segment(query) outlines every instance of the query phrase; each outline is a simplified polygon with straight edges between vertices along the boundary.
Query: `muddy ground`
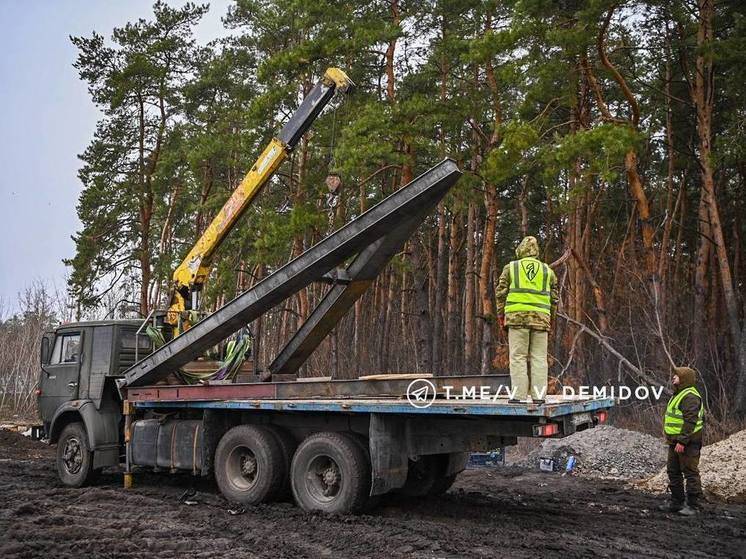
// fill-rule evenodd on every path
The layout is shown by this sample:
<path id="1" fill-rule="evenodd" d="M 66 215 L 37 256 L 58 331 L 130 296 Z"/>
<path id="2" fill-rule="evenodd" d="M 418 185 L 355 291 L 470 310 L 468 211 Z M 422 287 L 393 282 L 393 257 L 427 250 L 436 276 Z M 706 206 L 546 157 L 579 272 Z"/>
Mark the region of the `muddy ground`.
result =
<path id="1" fill-rule="evenodd" d="M 344 517 L 303 513 L 288 502 L 236 511 L 221 498 L 212 483 L 203 480 L 193 486 L 197 494 L 182 499 L 191 477 L 138 474 L 135 489 L 126 491 L 121 488 L 121 474 L 104 474 L 94 487 L 76 490 L 63 488 L 55 478 L 52 447 L 0 430 L 0 557 L 85 557 L 217 557 L 221 558 L 378 557 L 639 557 L 746 557 L 746 507 L 709 504 L 704 515 L 691 519 L 654 511 L 660 499 L 625 487 L 619 482 L 596 481 L 510 468 L 464 472 L 452 490 L 443 497 L 414 500 L 388 499 L 370 515 Z"/>

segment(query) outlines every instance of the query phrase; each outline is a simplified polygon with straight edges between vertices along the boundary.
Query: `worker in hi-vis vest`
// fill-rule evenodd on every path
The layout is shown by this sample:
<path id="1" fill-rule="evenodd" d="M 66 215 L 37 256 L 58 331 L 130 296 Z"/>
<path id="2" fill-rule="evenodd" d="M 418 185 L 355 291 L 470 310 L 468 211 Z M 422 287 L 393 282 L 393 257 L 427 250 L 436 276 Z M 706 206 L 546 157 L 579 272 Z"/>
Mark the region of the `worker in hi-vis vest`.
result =
<path id="1" fill-rule="evenodd" d="M 552 269 L 538 258 L 539 246 L 535 237 L 529 236 L 523 239 L 516 249 L 517 259 L 505 266 L 500 276 L 496 292 L 497 306 L 496 312 L 500 326 L 508 329 L 512 394 L 511 402 L 526 402 L 529 395 L 530 384 L 532 402 L 541 403 L 545 400 L 547 388 L 548 364 L 547 357 L 548 335 L 559 297 L 557 279 Z"/>
<path id="2" fill-rule="evenodd" d="M 691 516 L 697 514 L 702 496 L 699 463 L 704 422 L 704 406 L 702 397 L 696 387 L 696 372 L 688 367 L 675 367 L 672 381 L 674 393 L 667 405 L 664 415 L 663 429 L 668 445 L 667 470 L 671 495 L 671 501 L 659 508 L 666 512 L 675 512 L 687 516 Z"/>

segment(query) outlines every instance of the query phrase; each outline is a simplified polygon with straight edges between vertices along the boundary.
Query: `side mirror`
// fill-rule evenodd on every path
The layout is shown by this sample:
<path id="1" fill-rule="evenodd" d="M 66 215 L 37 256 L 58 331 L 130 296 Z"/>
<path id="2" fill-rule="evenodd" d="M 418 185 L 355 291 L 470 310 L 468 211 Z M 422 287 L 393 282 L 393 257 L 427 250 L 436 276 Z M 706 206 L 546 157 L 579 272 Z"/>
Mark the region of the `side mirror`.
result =
<path id="1" fill-rule="evenodd" d="M 42 365 L 49 363 L 50 353 L 50 341 L 49 337 L 45 336 L 41 339 L 40 356 L 40 361 Z"/>

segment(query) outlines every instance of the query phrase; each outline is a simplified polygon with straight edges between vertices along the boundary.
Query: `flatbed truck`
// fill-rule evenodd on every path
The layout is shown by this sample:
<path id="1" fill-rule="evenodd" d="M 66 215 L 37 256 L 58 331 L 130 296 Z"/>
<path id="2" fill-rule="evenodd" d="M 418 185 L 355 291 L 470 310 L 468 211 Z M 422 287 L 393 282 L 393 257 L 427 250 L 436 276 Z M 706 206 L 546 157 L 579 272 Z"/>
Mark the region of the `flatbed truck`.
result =
<path id="1" fill-rule="evenodd" d="M 438 494 L 450 487 L 471 453 L 515 444 L 518 437 L 562 437 L 605 421 L 613 399 L 567 399 L 549 396 L 544 404 L 508 402 L 508 375 L 381 375 L 352 380 L 300 379 L 287 372 L 297 369 L 406 239 L 414 224 L 440 200 L 458 173 L 455 164 L 446 160 L 374 207 L 159 349 L 152 350 L 149 339 L 137 335 L 142 321 L 102 321 L 63 325 L 43 338 L 39 405 L 49 442 L 57 444 L 57 469 L 63 484 L 83 486 L 103 467 L 125 464 L 125 486 L 132 483 L 134 473 L 142 468 L 165 472 L 187 471 L 200 476 L 213 475 L 225 498 L 244 504 L 267 502 L 290 494 L 303 509 L 342 513 L 363 510 L 375 497 L 392 491 L 413 495 Z M 336 279 L 323 300 L 269 368 L 272 372 L 267 382 L 236 383 L 215 380 L 189 386 L 164 383 L 170 375 L 216 342 L 316 279 L 327 277 L 332 270 Z M 345 269 L 334 268 L 355 255 Z M 365 235 L 370 244 L 359 241 Z"/>
<path id="2" fill-rule="evenodd" d="M 139 320 L 68 324 L 47 335 L 53 347 L 61 349 L 77 339 L 82 350 L 70 363 L 42 363 L 49 376 L 43 373 L 40 406 L 48 441 L 57 445 L 57 469 L 62 482 L 75 488 L 90 482 L 103 467 L 122 465 L 130 482 L 140 469 L 166 473 L 189 472 L 197 476 L 214 476 L 223 495 L 232 502 L 255 504 L 292 496 L 302 509 L 341 513 L 365 510 L 381 494 L 397 492 L 416 497 L 445 492 L 464 468 L 470 452 L 485 451 L 516 444 L 518 437 L 561 437 L 606 421 L 613 399 L 547 397 L 545 404 L 508 403 L 509 378 L 505 375 L 487 375 L 431 377 L 427 375 L 381 375 L 370 379 L 319 381 L 307 378 L 293 381 L 178 385 L 163 384 L 129 388 L 121 396 L 115 382 L 122 379 L 121 368 L 132 360 Z M 418 380 L 432 383 L 435 398 L 424 405 L 413 399 L 408 388 Z"/>
<path id="3" fill-rule="evenodd" d="M 101 468 L 124 465 L 124 486 L 131 487 L 137 471 L 183 472 L 214 477 L 222 494 L 229 500 L 249 506 L 290 496 L 304 509 L 335 513 L 360 512 L 379 496 L 392 491 L 414 496 L 443 493 L 464 468 L 468 453 L 516 444 L 517 437 L 560 437 L 605 421 L 613 400 L 548 398 L 544 404 L 508 403 L 506 375 L 383 375 L 350 380 L 298 378 L 298 370 L 462 175 L 455 162 L 446 158 L 202 320 L 180 320 L 204 282 L 207 261 L 235 221 L 217 227 L 181 269 L 193 271 L 175 280 L 176 293 L 162 323 L 175 334 L 157 349 L 149 338 L 141 335 L 143 320 L 112 320 L 67 324 L 45 334 L 41 343 L 39 408 L 47 440 L 57 446 L 57 471 L 64 485 L 78 487 L 90 482 Z M 264 372 L 252 382 L 207 381 L 191 385 L 166 382 L 180 370 L 290 296 L 318 281 L 331 284 L 321 301 Z M 340 85 L 347 88 L 349 81 L 342 72 L 327 73 L 272 143 L 281 152 L 265 150 L 248 176 L 230 217 L 251 200 Z"/>

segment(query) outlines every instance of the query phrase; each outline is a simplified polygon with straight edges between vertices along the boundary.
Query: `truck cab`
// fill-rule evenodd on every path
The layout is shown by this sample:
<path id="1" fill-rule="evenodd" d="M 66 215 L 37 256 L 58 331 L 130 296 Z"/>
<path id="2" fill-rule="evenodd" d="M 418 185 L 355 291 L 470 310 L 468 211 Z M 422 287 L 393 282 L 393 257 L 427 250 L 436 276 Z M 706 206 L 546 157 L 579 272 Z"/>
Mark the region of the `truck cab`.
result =
<path id="1" fill-rule="evenodd" d="M 61 479 L 70 485 L 81 485 L 103 467 L 118 464 L 123 443 L 121 403 L 116 386 L 116 379 L 138 359 L 152 351 L 148 337 L 136 334 L 142 322 L 138 320 L 106 320 L 65 324 L 52 331 L 45 333 L 41 341 L 38 407 L 46 437 L 50 443 L 57 443 L 57 465 Z"/>

